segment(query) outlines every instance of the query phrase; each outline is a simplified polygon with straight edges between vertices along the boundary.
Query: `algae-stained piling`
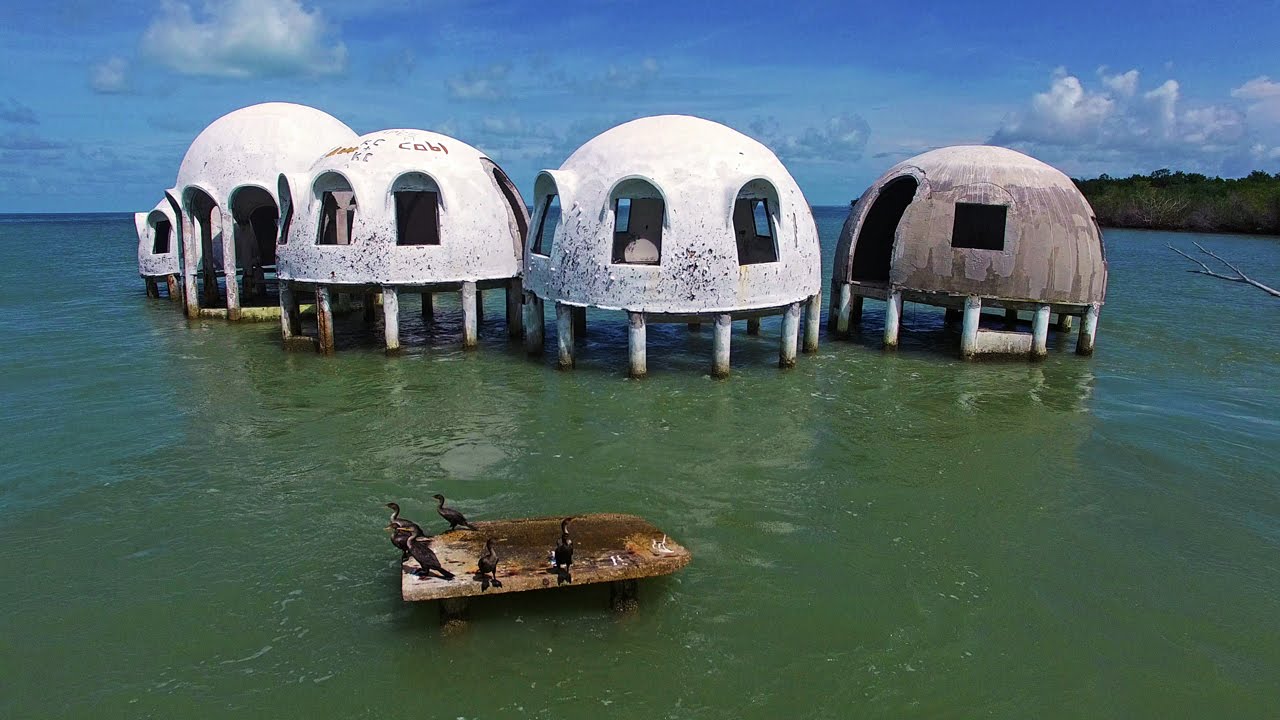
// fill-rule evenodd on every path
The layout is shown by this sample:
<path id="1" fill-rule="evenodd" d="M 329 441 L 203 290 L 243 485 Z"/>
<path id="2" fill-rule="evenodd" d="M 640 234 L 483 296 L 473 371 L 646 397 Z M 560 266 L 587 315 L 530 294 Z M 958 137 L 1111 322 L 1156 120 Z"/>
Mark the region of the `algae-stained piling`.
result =
<path id="1" fill-rule="evenodd" d="M 447 532 L 433 538 L 431 546 L 445 568 L 457 575 L 452 581 L 417 575 L 419 564 L 411 559 L 403 564 L 401 590 L 404 601 L 424 601 L 557 588 L 561 584 L 548 558 L 560 536 L 561 517 L 552 517 L 476 522 L 477 531 L 459 530 Z M 572 585 L 628 581 L 673 573 L 688 564 L 691 558 L 689 551 L 641 517 L 624 514 L 591 514 L 575 516 L 569 528 L 574 545 L 573 565 L 570 569 Z M 492 538 L 500 560 L 496 575 L 502 586 L 483 589 L 480 581 L 473 578 L 486 538 Z"/>

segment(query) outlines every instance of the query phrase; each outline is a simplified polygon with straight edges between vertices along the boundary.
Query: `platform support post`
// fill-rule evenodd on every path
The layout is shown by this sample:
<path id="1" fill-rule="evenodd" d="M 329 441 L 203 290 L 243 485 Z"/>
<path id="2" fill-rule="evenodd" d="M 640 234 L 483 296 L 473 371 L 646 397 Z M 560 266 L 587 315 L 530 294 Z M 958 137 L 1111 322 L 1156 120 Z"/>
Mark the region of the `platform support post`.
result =
<path id="1" fill-rule="evenodd" d="M 421 316 L 424 321 L 432 320 L 434 316 L 434 310 L 433 293 L 424 290 L 421 294 Z"/>
<path id="2" fill-rule="evenodd" d="M 961 321 L 963 315 L 963 311 L 959 309 L 947 308 L 944 315 L 944 326 L 951 326 Z"/>
<path id="3" fill-rule="evenodd" d="M 477 324 L 482 323 L 484 318 L 484 292 L 478 288 L 477 289 L 475 295 L 475 315 Z"/>
<path id="4" fill-rule="evenodd" d="M 1042 304 L 1037 307 L 1033 316 L 1032 329 L 1032 340 L 1031 359 L 1043 359 L 1047 354 L 1047 339 L 1050 315 L 1050 306 Z"/>
<path id="5" fill-rule="evenodd" d="M 439 601 L 440 625 L 446 629 L 462 629 L 466 624 L 469 618 L 469 603 L 467 598 L 457 597 L 459 598 L 446 598 Z"/>
<path id="6" fill-rule="evenodd" d="M 885 322 L 883 344 L 886 349 L 896 349 L 898 345 L 898 340 L 903 303 L 901 292 L 894 289 L 889 295 L 886 302 Z"/>
<path id="7" fill-rule="evenodd" d="M 731 314 L 717 314 L 715 318 L 713 346 L 713 353 L 712 376 L 716 378 L 727 378 L 730 373 L 730 354 L 732 319 Z"/>
<path id="8" fill-rule="evenodd" d="M 633 579 L 614 581 L 610 583 L 610 600 L 612 609 L 616 612 L 623 613 L 632 612 L 638 609 L 638 582 Z"/>
<path id="9" fill-rule="evenodd" d="M 781 337 L 779 347 L 779 368 L 789 368 L 795 366 L 801 312 L 799 303 L 792 303 L 787 308 L 783 316 Z"/>
<path id="10" fill-rule="evenodd" d="M 1018 323 L 1018 313 L 1017 309 L 1007 308 L 1005 310 L 1005 316 L 1004 329 L 1009 330 L 1016 330 Z"/>
<path id="11" fill-rule="evenodd" d="M 587 307 L 573 307 L 574 334 L 575 340 L 580 340 L 585 339 L 587 332 Z"/>
<path id="12" fill-rule="evenodd" d="M 467 350 L 474 349 L 478 346 L 478 333 L 477 329 L 478 319 L 477 311 L 478 305 L 478 294 L 475 282 L 469 281 L 462 283 L 460 294 L 463 319 L 463 348 Z"/>
<path id="13" fill-rule="evenodd" d="M 575 363 L 574 354 L 574 307 L 557 302 L 556 306 L 558 357 L 558 367 L 563 370 L 573 369 Z"/>
<path id="14" fill-rule="evenodd" d="M 524 312 L 525 342 L 526 351 L 529 355 L 542 354 L 544 345 L 544 307 L 543 300 L 532 293 L 526 293 L 523 304 Z"/>
<path id="15" fill-rule="evenodd" d="M 849 333 L 851 327 L 854 299 L 851 286 L 846 283 L 839 283 L 837 291 L 835 332 L 839 337 L 846 337 Z"/>
<path id="16" fill-rule="evenodd" d="M 316 301 L 316 311 L 318 331 L 318 348 L 321 353 L 327 355 L 333 354 L 335 348 L 334 337 L 333 316 L 329 285 L 317 285 L 315 289 Z"/>
<path id="17" fill-rule="evenodd" d="M 1096 330 L 1100 308 L 1100 303 L 1091 303 L 1085 314 L 1080 327 L 1076 349 L 1077 354 L 1085 356 L 1092 355 L 1094 351 Z"/>
<path id="18" fill-rule="evenodd" d="M 1067 333 L 1071 331 L 1073 326 L 1073 316 L 1065 313 L 1059 313 L 1056 325 L 1056 332 Z"/>
<path id="19" fill-rule="evenodd" d="M 148 276 L 143 276 L 147 298 L 160 298 L 157 278 Z"/>
<path id="20" fill-rule="evenodd" d="M 177 277 L 173 274 L 169 274 L 165 276 L 169 300 L 176 300 L 180 298 L 180 285 Z"/>
<path id="21" fill-rule="evenodd" d="M 977 296 L 968 296 L 965 300 L 961 337 L 961 347 L 960 354 L 963 359 L 971 359 L 976 354 L 977 340 L 981 316 L 982 300 Z"/>
<path id="22" fill-rule="evenodd" d="M 279 299 L 281 311 L 281 323 L 282 337 L 286 344 L 291 340 L 301 334 L 301 326 L 298 304 L 291 282 L 287 280 L 280 280 L 279 285 Z"/>
<path id="23" fill-rule="evenodd" d="M 636 312 L 628 311 L 628 325 L 629 376 L 633 378 L 643 378 L 647 375 L 646 319 L 643 312 Z"/>
<path id="24" fill-rule="evenodd" d="M 761 329 L 761 318 L 757 317 L 747 318 L 746 330 L 747 334 L 752 336 L 756 336 L 760 335 Z"/>
<path id="25" fill-rule="evenodd" d="M 384 286 L 382 292 L 384 323 L 384 337 L 387 354 L 394 354 L 400 350 L 399 329 L 398 325 L 399 319 L 398 288 L 394 286 Z M 372 306 L 373 295 L 368 295 L 366 301 Z"/>
<path id="26" fill-rule="evenodd" d="M 808 299 L 805 311 L 805 326 L 803 352 L 808 353 L 814 353 L 818 351 L 822 297 L 821 293 L 816 293 Z"/>
<path id="27" fill-rule="evenodd" d="M 523 332 L 523 313 L 522 300 L 523 294 L 521 278 L 512 278 L 508 283 L 505 289 L 506 311 L 506 321 L 509 339 L 521 338 Z"/>

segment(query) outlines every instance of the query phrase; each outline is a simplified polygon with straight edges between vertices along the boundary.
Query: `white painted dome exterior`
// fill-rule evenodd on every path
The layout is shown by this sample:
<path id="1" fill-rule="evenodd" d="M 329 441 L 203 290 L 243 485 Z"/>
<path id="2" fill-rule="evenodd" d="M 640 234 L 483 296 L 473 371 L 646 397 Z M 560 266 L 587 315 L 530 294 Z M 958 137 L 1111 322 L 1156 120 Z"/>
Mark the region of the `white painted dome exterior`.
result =
<path id="1" fill-rule="evenodd" d="M 138 264 L 140 277 L 160 277 L 180 274 L 181 225 L 170 201 L 165 197 L 149 212 L 135 213 L 135 225 L 138 237 Z M 154 253 L 157 224 L 163 221 L 169 222 L 168 253 Z"/>
<path id="2" fill-rule="evenodd" d="M 1073 304 L 1101 303 L 1106 292 L 1107 268 L 1102 237 L 1091 206 L 1069 177 L 1050 165 L 1014 150 L 996 146 L 954 146 L 932 150 L 899 163 L 878 178 L 853 206 L 838 242 L 833 271 L 836 282 L 859 281 L 866 273 L 858 268 L 857 245 L 871 210 L 884 188 L 898 180 L 909 177 L 918 184 L 894 231 L 887 284 L 901 289 L 957 296 L 973 295 L 998 299 Z M 1002 250 L 953 247 L 953 226 L 959 203 L 1007 206 Z"/>
<path id="3" fill-rule="evenodd" d="M 246 107 L 224 115 L 205 128 L 193 141 L 183 159 L 178 173 L 176 188 L 181 194 L 189 188 L 202 188 L 225 212 L 233 191 L 242 186 L 258 186 L 275 197 L 278 173 L 304 170 L 325 150 L 341 143 L 348 143 L 357 136 L 349 127 L 325 112 L 303 105 L 280 102 L 269 102 Z"/>
<path id="4" fill-rule="evenodd" d="M 535 238 L 550 195 L 558 194 L 562 214 L 549 255 L 535 254 L 533 241 L 525 244 L 525 288 L 542 298 L 572 305 L 652 313 L 706 313 L 778 307 L 803 300 L 819 292 L 821 268 L 819 241 L 810 207 L 793 178 L 774 154 L 762 144 L 724 125 L 691 116 L 670 115 L 642 118 L 619 125 L 590 140 L 571 155 L 558 170 L 542 171 L 535 182 L 535 209 L 530 238 Z M 647 182 L 659 191 L 664 207 L 659 264 L 645 265 L 614 262 L 615 192 L 634 179 Z M 777 261 L 739 265 L 733 218 L 735 202 L 750 183 L 770 199 Z"/>
<path id="5" fill-rule="evenodd" d="M 415 129 L 390 129 L 365 135 L 352 142 L 332 147 L 304 173 L 288 173 L 278 176 L 285 235 L 277 251 L 277 276 L 286 280 L 332 284 L 422 285 L 519 277 L 521 269 L 521 247 L 528 218 L 523 199 L 498 166 L 474 147 L 446 135 Z M 430 190 L 438 195 L 438 245 L 398 245 L 397 210 L 395 190 Z M 348 244 L 319 244 L 323 194 L 340 176 L 355 194 L 356 208 Z"/>

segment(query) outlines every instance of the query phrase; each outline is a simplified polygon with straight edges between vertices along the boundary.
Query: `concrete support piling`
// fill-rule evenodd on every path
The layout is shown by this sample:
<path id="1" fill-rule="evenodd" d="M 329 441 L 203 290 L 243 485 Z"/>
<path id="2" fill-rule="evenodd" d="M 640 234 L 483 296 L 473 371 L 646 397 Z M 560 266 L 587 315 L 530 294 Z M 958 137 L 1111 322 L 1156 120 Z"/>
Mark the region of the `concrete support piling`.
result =
<path id="1" fill-rule="evenodd" d="M 1056 325 L 1056 332 L 1066 333 L 1071 331 L 1073 326 L 1073 316 L 1065 313 L 1059 313 Z"/>
<path id="2" fill-rule="evenodd" d="M 610 582 L 610 599 L 612 611 L 620 613 L 630 613 L 638 609 L 638 582 L 633 579 Z"/>
<path id="3" fill-rule="evenodd" d="M 961 358 L 970 359 L 975 356 L 981 315 L 982 301 L 980 297 L 974 296 L 968 296 L 965 300 L 961 336 Z"/>
<path id="4" fill-rule="evenodd" d="M 854 303 L 851 286 L 846 283 L 839 283 L 837 292 L 835 333 L 841 337 L 846 337 L 850 330 Z M 859 311 L 861 298 L 859 296 Z"/>
<path id="5" fill-rule="evenodd" d="M 484 316 L 484 295 L 483 291 L 477 288 L 475 298 L 475 306 L 476 310 L 475 314 L 477 324 L 483 322 Z"/>
<path id="6" fill-rule="evenodd" d="M 832 306 L 832 310 L 828 313 L 827 324 L 828 332 L 833 334 L 837 332 L 839 319 L 838 310 L 840 302 L 840 289 L 843 284 L 837 280 L 833 279 L 830 286 L 830 295 Z"/>
<path id="7" fill-rule="evenodd" d="M 157 279 L 153 277 L 143 277 L 146 291 L 146 296 L 149 298 L 160 298 Z"/>
<path id="8" fill-rule="evenodd" d="M 477 311 L 478 303 L 478 296 L 475 281 L 462 282 L 460 293 L 463 319 L 463 349 L 475 349 L 478 344 L 478 315 Z"/>
<path id="9" fill-rule="evenodd" d="M 192 235 L 194 224 L 187 213 L 183 213 L 182 223 L 184 232 L 182 273 L 183 277 L 183 295 L 186 313 L 189 318 L 196 318 L 199 314 L 199 302 L 197 293 L 196 272 L 198 257 L 195 247 L 198 241 Z"/>
<path id="10" fill-rule="evenodd" d="M 434 310 L 433 293 L 425 291 L 421 293 L 421 316 L 424 321 L 428 321 L 434 319 Z"/>
<path id="11" fill-rule="evenodd" d="M 860 326 L 863 317 L 864 297 L 856 294 L 852 299 L 851 304 L 849 322 L 851 327 L 855 327 Z"/>
<path id="12" fill-rule="evenodd" d="M 886 302 L 885 324 L 883 344 L 886 349 L 895 349 L 898 345 L 898 339 L 900 322 L 902 311 L 902 297 L 900 291 L 894 290 L 889 295 Z"/>
<path id="13" fill-rule="evenodd" d="M 1093 354 L 1095 343 L 1096 328 L 1100 307 L 1099 303 L 1092 303 L 1087 310 L 1081 322 L 1076 349 L 1078 355 L 1088 356 Z"/>
<path id="14" fill-rule="evenodd" d="M 362 314 L 362 318 L 365 323 L 371 323 L 375 321 L 376 317 L 374 295 L 371 293 L 363 293 L 361 298 Z"/>
<path id="15" fill-rule="evenodd" d="M 793 303 L 787 307 L 783 316 L 782 329 L 779 348 L 779 368 L 789 368 L 795 366 L 801 313 L 799 303 Z"/>
<path id="16" fill-rule="evenodd" d="M 291 340 L 301 334 L 300 317 L 297 300 L 290 282 L 282 279 L 279 283 L 279 299 L 281 311 L 281 325 L 282 337 L 286 344 Z"/>
<path id="17" fill-rule="evenodd" d="M 961 321 L 963 316 L 963 310 L 948 308 L 945 310 L 944 321 L 944 325 L 949 326 L 953 325 Z"/>
<path id="18" fill-rule="evenodd" d="M 1050 315 L 1050 305 L 1038 305 L 1035 311 L 1032 324 L 1032 340 L 1031 355 L 1032 359 L 1043 359 L 1047 354 L 1047 339 Z"/>
<path id="19" fill-rule="evenodd" d="M 747 319 L 746 331 L 748 335 L 757 336 L 761 333 L 761 319 L 757 317 Z"/>
<path id="20" fill-rule="evenodd" d="M 805 326 L 803 352 L 808 353 L 814 353 L 818 351 L 822 297 L 821 293 L 816 293 L 808 299 L 805 311 Z"/>
<path id="21" fill-rule="evenodd" d="M 525 296 L 523 305 L 524 311 L 525 347 L 528 354 L 533 355 L 542 353 L 544 345 L 544 309 L 543 300 L 528 292 Z"/>
<path id="22" fill-rule="evenodd" d="M 224 279 L 227 315 L 229 321 L 237 321 L 241 319 L 235 238 L 235 222 L 228 214 L 223 217 L 223 227 L 220 233 L 223 251 Z"/>
<path id="23" fill-rule="evenodd" d="M 323 354 L 329 355 L 333 353 L 335 348 L 334 337 L 333 316 L 330 293 L 330 288 L 325 285 L 319 285 L 315 287 L 316 303 L 316 310 L 318 333 L 318 350 Z"/>
<path id="24" fill-rule="evenodd" d="M 523 299 L 522 281 L 518 278 L 511 279 L 505 289 L 506 313 L 506 321 L 509 338 L 515 339 L 521 337 L 523 333 Z"/>
<path id="25" fill-rule="evenodd" d="M 557 302 L 556 306 L 558 357 L 558 367 L 563 370 L 572 369 L 574 365 L 574 307 Z"/>
<path id="26" fill-rule="evenodd" d="M 587 328 L 586 307 L 574 307 L 573 312 L 574 330 L 575 340 L 580 340 L 586 338 Z"/>
<path id="27" fill-rule="evenodd" d="M 385 349 L 389 355 L 400 351 L 399 329 L 398 325 L 399 321 L 398 287 L 394 286 L 384 286 L 382 290 L 382 299 L 384 322 Z M 365 298 L 371 308 L 372 306 L 372 294 Z"/>
<path id="28" fill-rule="evenodd" d="M 714 330 L 712 376 L 718 378 L 727 378 L 730 373 L 730 357 L 732 318 L 731 314 L 717 314 L 715 318 Z"/>
<path id="29" fill-rule="evenodd" d="M 644 378 L 647 374 L 647 353 L 646 319 L 643 312 L 632 312 L 628 311 L 628 343 L 629 365 L 629 376 L 633 378 Z"/>
<path id="30" fill-rule="evenodd" d="M 1006 308 L 1004 318 L 1004 329 L 1009 330 L 1016 330 L 1018 323 L 1018 312 L 1016 309 Z"/>
<path id="31" fill-rule="evenodd" d="M 177 278 L 173 273 L 165 276 L 169 300 L 176 300 L 180 298 L 180 286 Z"/>

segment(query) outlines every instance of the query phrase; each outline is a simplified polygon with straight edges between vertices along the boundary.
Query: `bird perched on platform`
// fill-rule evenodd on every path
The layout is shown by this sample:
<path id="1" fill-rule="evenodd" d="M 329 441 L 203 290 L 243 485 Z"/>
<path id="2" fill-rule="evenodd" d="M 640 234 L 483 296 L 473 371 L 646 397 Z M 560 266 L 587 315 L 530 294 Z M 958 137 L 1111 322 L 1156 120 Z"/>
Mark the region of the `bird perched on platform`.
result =
<path id="1" fill-rule="evenodd" d="M 567 582 L 573 582 L 569 569 L 572 564 L 573 556 L 573 542 L 569 534 L 568 525 L 574 519 L 570 517 L 561 521 L 561 536 L 553 551 L 553 557 L 554 567 L 558 577 L 558 585 Z"/>
<path id="2" fill-rule="evenodd" d="M 430 547 L 431 538 L 425 536 L 418 532 L 413 532 L 408 541 L 409 551 L 411 555 L 421 566 L 420 576 L 430 577 L 430 572 L 434 571 L 446 580 L 452 580 L 455 575 L 443 568 L 438 558 Z"/>
<path id="3" fill-rule="evenodd" d="M 409 538 L 415 533 L 425 536 L 426 534 L 416 522 L 405 518 L 400 518 L 400 506 L 394 502 L 390 502 L 385 505 L 393 511 L 386 529 L 391 531 L 391 543 L 402 551 L 402 561 L 407 560 L 410 555 L 409 546 Z"/>
<path id="4" fill-rule="evenodd" d="M 467 521 L 465 517 L 458 511 L 452 508 L 445 507 L 445 497 L 441 494 L 436 494 L 433 496 L 438 502 L 438 512 L 441 517 L 450 523 L 450 530 L 454 530 L 458 527 L 463 527 L 467 529 L 473 530 L 477 529 Z"/>
<path id="5" fill-rule="evenodd" d="M 496 568 L 500 560 L 493 547 L 493 542 L 490 537 L 486 542 L 483 551 L 478 559 L 478 572 L 482 585 L 482 591 L 487 590 L 490 583 L 495 587 L 502 587 L 502 583 L 496 578 Z"/>

